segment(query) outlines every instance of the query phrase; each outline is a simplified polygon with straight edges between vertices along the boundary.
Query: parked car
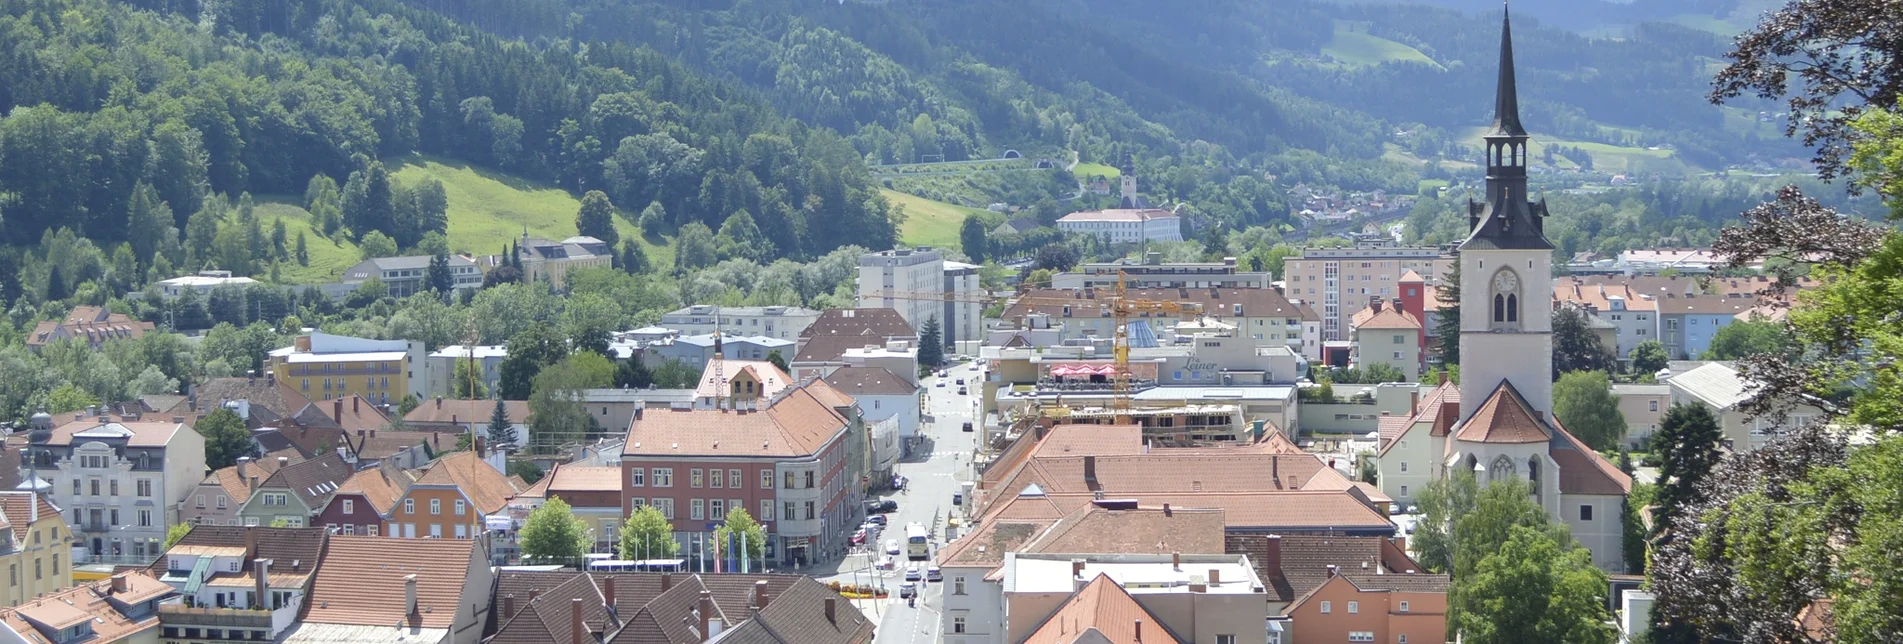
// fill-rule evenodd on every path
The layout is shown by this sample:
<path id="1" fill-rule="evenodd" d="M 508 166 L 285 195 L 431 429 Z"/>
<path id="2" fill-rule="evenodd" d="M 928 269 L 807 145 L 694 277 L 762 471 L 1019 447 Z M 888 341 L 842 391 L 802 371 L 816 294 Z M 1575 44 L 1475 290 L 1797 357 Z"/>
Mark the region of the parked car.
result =
<path id="1" fill-rule="evenodd" d="M 931 565 L 926 569 L 925 576 L 926 581 L 931 582 L 942 582 L 942 572 L 939 566 L 935 565 Z"/>
<path id="2" fill-rule="evenodd" d="M 954 505 L 963 505 L 963 496 L 962 492 L 960 493 L 954 493 L 953 500 Z"/>
<path id="3" fill-rule="evenodd" d="M 899 595 L 901 599 L 909 599 L 918 596 L 918 584 L 911 582 L 906 582 L 901 586 Z"/>
<path id="4" fill-rule="evenodd" d="M 878 566 L 880 570 L 890 570 L 894 568 L 896 564 L 896 559 L 891 555 L 885 555 L 880 560 Z"/>
<path id="5" fill-rule="evenodd" d="M 898 504 L 895 500 L 887 499 L 880 502 L 880 513 L 886 513 L 895 512 L 898 508 Z"/>
<path id="6" fill-rule="evenodd" d="M 884 553 L 895 556 L 902 552 L 899 542 L 895 539 L 888 539 L 885 543 Z"/>
<path id="7" fill-rule="evenodd" d="M 965 421 L 962 426 L 962 431 L 968 433 L 974 431 L 974 427 L 972 421 Z"/>
<path id="8" fill-rule="evenodd" d="M 942 388 L 946 386 L 946 383 L 942 380 L 941 380 L 937 382 L 935 386 L 939 388 Z"/>
<path id="9" fill-rule="evenodd" d="M 961 378 L 955 380 L 955 384 L 956 384 L 962 387 L 966 384 L 965 379 Z"/>
<path id="10" fill-rule="evenodd" d="M 958 395 L 965 396 L 963 395 L 968 395 L 968 391 L 966 387 L 961 386 L 957 391 Z"/>
<path id="11" fill-rule="evenodd" d="M 904 580 L 910 582 L 916 582 L 921 580 L 922 578 L 921 572 L 917 566 L 909 566 L 905 571 Z"/>
<path id="12" fill-rule="evenodd" d="M 875 514 L 867 517 L 867 523 L 883 527 L 888 524 L 888 518 L 882 514 Z"/>
<path id="13" fill-rule="evenodd" d="M 907 477 L 900 475 L 894 475 L 892 482 L 892 487 L 895 489 L 904 489 L 909 481 Z"/>

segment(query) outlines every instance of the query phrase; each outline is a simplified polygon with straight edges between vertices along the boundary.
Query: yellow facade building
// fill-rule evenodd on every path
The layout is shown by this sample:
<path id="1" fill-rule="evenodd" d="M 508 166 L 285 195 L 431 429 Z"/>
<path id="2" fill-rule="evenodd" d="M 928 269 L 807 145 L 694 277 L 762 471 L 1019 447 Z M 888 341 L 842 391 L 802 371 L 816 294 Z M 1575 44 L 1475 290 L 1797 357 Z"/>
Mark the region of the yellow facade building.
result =
<path id="1" fill-rule="evenodd" d="M 71 533 L 62 516 L 51 503 L 28 491 L 2 491 L 0 495 L 0 574 L 7 583 L 0 585 L 0 606 L 13 607 L 35 598 L 74 585 L 70 557 Z"/>
<path id="2" fill-rule="evenodd" d="M 424 390 L 427 384 L 424 343 L 412 340 L 373 340 L 315 332 L 296 338 L 294 345 L 272 351 L 270 368 L 274 377 L 312 401 L 324 401 L 356 394 L 371 402 L 379 404 L 396 404 L 406 395 L 414 395 L 420 400 L 426 397 Z"/>

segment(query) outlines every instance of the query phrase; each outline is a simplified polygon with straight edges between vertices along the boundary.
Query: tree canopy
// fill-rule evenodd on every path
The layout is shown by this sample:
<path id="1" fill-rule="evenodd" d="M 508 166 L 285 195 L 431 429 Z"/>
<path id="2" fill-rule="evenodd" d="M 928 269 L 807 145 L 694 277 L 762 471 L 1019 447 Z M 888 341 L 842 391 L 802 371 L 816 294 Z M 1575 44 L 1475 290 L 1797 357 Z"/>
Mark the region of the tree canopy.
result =
<path id="1" fill-rule="evenodd" d="M 1567 430 L 1593 450 L 1608 451 L 1617 449 L 1622 442 L 1626 429 L 1626 421 L 1619 407 L 1619 400 L 1611 393 L 1609 376 L 1602 372 L 1577 372 L 1564 373 L 1553 386 L 1553 412 Z"/>
<path id="2" fill-rule="evenodd" d="M 580 559 L 582 555 L 590 550 L 594 539 L 584 522 L 573 514 L 571 506 L 558 497 L 551 496 L 542 505 L 531 512 L 518 536 L 518 543 L 524 556 L 556 561 L 571 561 Z"/>

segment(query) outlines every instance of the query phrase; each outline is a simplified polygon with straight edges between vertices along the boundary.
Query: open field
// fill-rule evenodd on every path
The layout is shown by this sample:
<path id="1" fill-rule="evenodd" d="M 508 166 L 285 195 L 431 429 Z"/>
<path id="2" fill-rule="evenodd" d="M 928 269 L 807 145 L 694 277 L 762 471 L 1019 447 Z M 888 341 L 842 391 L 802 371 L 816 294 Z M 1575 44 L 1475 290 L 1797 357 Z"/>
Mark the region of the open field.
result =
<path id="1" fill-rule="evenodd" d="M 906 220 L 900 232 L 901 241 L 912 246 L 929 246 L 943 248 L 960 248 L 959 231 L 966 216 L 975 214 L 984 219 L 989 227 L 1001 222 L 1004 216 L 984 210 L 935 201 L 916 196 L 891 190 L 880 191 L 891 204 L 904 206 Z"/>
<path id="2" fill-rule="evenodd" d="M 1336 19 L 1333 35 L 1329 43 L 1323 46 L 1321 52 L 1348 66 L 1372 66 L 1390 62 L 1414 62 L 1442 68 L 1440 64 L 1416 49 L 1405 44 L 1366 33 L 1366 24 Z"/>
<path id="3" fill-rule="evenodd" d="M 1678 158 L 1672 150 L 1618 146 L 1601 143 L 1558 139 L 1534 132 L 1528 154 L 1532 159 L 1543 158 L 1545 147 L 1549 145 L 1576 147 L 1591 155 L 1595 169 L 1602 172 L 1618 173 L 1627 172 L 1645 172 L 1669 175 L 1681 175 L 1695 173 L 1700 170 Z M 1487 128 L 1483 126 L 1470 128 L 1461 133 L 1460 143 L 1479 149 L 1484 149 L 1483 136 Z"/>

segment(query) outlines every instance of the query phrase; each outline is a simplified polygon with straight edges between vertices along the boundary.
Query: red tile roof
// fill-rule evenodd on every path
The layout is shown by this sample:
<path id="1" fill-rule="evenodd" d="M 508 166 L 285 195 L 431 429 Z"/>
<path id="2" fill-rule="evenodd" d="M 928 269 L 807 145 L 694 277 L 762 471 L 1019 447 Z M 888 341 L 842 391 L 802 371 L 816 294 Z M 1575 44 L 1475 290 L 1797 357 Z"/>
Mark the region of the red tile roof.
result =
<path id="1" fill-rule="evenodd" d="M 495 400 L 469 400 L 436 398 L 432 400 L 424 401 L 404 417 L 405 424 L 451 424 L 487 426 L 494 412 Z M 511 423 L 527 425 L 533 417 L 527 401 L 503 401 L 505 411 Z"/>
<path id="2" fill-rule="evenodd" d="M 391 511 L 413 481 L 410 474 L 390 464 L 381 464 L 377 467 L 358 471 L 340 485 L 334 496 L 357 495 L 365 499 L 377 513 L 384 514 Z"/>
<path id="3" fill-rule="evenodd" d="M 311 587 L 302 621 L 314 623 L 377 626 L 408 626 L 443 630 L 453 625 L 473 560 L 480 551 L 475 540 L 439 539 L 405 539 L 333 534 Z M 418 615 L 405 616 L 406 576 L 417 576 Z"/>
<path id="4" fill-rule="evenodd" d="M 1562 494 L 1613 495 L 1623 496 L 1630 493 L 1632 480 L 1612 463 L 1582 444 L 1562 426 L 1558 426 L 1556 438 L 1549 449 L 1549 455 L 1560 469 L 1559 487 Z"/>
<path id="5" fill-rule="evenodd" d="M 26 491 L 0 491 L 0 528 L 12 528 L 14 544 L 27 544 L 28 531 L 32 528 L 34 504 L 38 506 L 38 516 L 39 520 L 58 519 L 61 515 L 59 510 L 43 497 Z"/>
<path id="6" fill-rule="evenodd" d="M 1021 644 L 1065 644 L 1102 641 L 1120 644 L 1140 642 L 1153 643 L 1179 641 L 1163 627 L 1158 619 L 1146 610 L 1121 586 L 1107 575 L 1101 574 L 1075 593 L 1024 640 Z"/>
<path id="7" fill-rule="evenodd" d="M 1459 441 L 1504 444 L 1513 444 L 1543 442 L 1551 439 L 1551 435 L 1539 415 L 1509 382 L 1503 380 L 1484 403 L 1463 423 L 1455 437 Z"/>
<path id="8" fill-rule="evenodd" d="M 1377 310 L 1371 306 L 1355 313 L 1351 318 L 1351 326 L 1356 329 L 1418 329 L 1422 327 L 1422 323 L 1410 313 L 1395 308 L 1392 303 L 1386 303 Z"/>
<path id="9" fill-rule="evenodd" d="M 482 460 L 473 451 L 458 451 L 437 459 L 423 468 L 423 472 L 415 482 L 415 486 L 451 486 L 460 490 L 481 514 L 491 514 L 501 511 L 518 492 L 504 474 Z"/>
<path id="10" fill-rule="evenodd" d="M 847 420 L 805 388 L 792 388 L 763 411 L 723 410 L 650 410 L 632 423 L 622 453 L 624 457 L 653 457 L 726 456 L 739 458 L 756 457 L 796 457 L 816 454 L 845 431 Z"/>

